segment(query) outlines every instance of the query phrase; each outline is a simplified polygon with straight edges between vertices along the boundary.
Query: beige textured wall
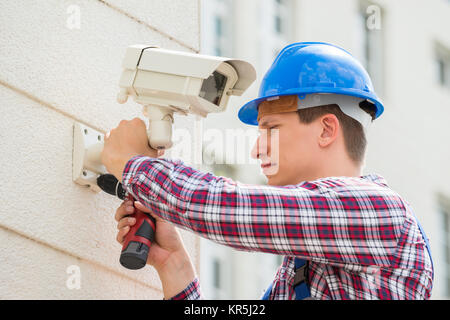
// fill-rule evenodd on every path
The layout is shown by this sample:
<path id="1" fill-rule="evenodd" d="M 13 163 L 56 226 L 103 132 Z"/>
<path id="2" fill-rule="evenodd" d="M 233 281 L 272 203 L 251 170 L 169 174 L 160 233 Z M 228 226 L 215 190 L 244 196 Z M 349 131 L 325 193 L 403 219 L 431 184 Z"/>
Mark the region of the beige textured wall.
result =
<path id="1" fill-rule="evenodd" d="M 83 299 L 158 299 L 162 298 L 161 287 L 156 273 L 150 267 L 137 271 L 125 270 L 118 262 L 121 246 L 115 242 L 116 225 L 112 215 L 121 201 L 105 194 L 96 194 L 72 182 L 72 130 L 74 122 L 78 121 L 103 132 L 117 125 L 120 120 L 141 116 L 141 107 L 131 100 L 122 106 L 115 101 L 123 56 L 127 45 L 141 43 L 155 44 L 165 48 L 195 52 L 199 50 L 199 9 L 197 0 L 157 1 L 86 0 L 82 1 L 38 0 L 6 0 L 0 2 L 0 168 L 3 191 L 0 195 L 0 258 L 2 270 L 0 274 L 0 299 Z M 199 265 L 198 239 L 190 234 L 183 232 L 183 237 L 195 264 Z M 74 264 L 80 271 L 80 289 L 69 289 L 66 284 L 70 276 L 66 269 Z M 188 117 L 177 123 L 175 127 L 188 129 L 194 136 L 199 127 L 194 118 Z M 67 23 L 74 11 L 67 11 L 71 5 L 80 11 L 80 29 L 70 29 Z"/>

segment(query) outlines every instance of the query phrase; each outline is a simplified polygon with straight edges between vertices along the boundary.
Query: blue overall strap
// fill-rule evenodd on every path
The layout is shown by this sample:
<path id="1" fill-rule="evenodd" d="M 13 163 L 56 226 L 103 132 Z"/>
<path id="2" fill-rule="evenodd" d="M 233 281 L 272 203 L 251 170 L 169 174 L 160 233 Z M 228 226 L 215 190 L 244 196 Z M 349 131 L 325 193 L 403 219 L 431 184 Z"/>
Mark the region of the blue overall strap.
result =
<path id="1" fill-rule="evenodd" d="M 421 231 L 422 236 L 424 239 L 426 248 L 430 257 L 431 262 L 433 271 L 432 278 L 434 278 L 434 268 L 433 261 L 431 253 L 431 246 L 430 246 L 428 238 L 425 233 L 417 217 L 415 217 L 420 233 Z"/>
<path id="2" fill-rule="evenodd" d="M 306 282 L 307 272 L 307 261 L 299 258 L 295 258 L 295 267 L 294 286 L 294 290 L 296 294 L 296 300 L 301 300 L 310 297 L 310 293 L 309 288 Z M 270 296 L 272 289 L 273 283 L 271 283 L 263 295 L 262 300 L 268 300 Z"/>
<path id="3" fill-rule="evenodd" d="M 272 287 L 273 283 L 271 283 L 265 292 L 262 298 L 260 299 L 263 300 L 269 300 L 270 295 L 272 290 Z"/>
<path id="4" fill-rule="evenodd" d="M 296 296 L 296 300 L 301 300 L 311 297 L 309 287 L 306 281 L 307 279 L 307 261 L 302 259 L 296 258 L 295 259 L 295 269 L 294 284 L 294 289 Z"/>

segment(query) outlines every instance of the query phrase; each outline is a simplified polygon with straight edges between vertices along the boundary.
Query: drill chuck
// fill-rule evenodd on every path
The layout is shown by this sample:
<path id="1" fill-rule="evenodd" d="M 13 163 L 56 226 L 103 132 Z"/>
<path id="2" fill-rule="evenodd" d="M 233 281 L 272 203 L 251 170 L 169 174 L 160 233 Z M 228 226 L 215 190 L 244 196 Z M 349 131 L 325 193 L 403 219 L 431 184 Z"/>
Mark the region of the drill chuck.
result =
<path id="1" fill-rule="evenodd" d="M 123 200 L 124 200 L 126 195 L 126 191 L 123 189 L 122 185 L 119 181 L 114 175 L 110 174 L 102 174 L 104 175 L 100 175 L 97 179 L 97 184 L 103 191 L 107 193 L 118 197 Z"/>

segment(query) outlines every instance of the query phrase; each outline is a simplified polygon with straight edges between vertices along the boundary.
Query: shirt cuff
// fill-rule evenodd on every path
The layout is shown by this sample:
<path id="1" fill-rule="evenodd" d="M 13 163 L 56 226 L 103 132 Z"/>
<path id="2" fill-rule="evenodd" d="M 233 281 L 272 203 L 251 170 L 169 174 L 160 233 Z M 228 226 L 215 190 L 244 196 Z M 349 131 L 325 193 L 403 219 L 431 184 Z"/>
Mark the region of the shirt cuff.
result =
<path id="1" fill-rule="evenodd" d="M 176 295 L 169 299 L 170 300 L 198 300 L 203 299 L 202 292 L 201 294 L 199 279 L 196 277 L 185 289 Z"/>
<path id="2" fill-rule="evenodd" d="M 152 160 L 153 158 L 148 157 L 140 155 L 136 155 L 129 159 L 126 164 L 122 174 L 122 183 L 123 185 L 127 185 L 139 169 L 141 163 L 146 160 Z"/>

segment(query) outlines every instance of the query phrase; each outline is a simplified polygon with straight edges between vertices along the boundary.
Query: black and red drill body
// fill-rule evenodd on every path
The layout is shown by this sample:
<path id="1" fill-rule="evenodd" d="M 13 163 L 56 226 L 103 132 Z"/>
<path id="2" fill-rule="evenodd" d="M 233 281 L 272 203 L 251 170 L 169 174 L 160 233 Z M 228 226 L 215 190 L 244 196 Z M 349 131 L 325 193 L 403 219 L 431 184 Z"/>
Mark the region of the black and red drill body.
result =
<path id="1" fill-rule="evenodd" d="M 156 220 L 148 214 L 135 208 L 134 218 L 136 219 L 136 223 L 131 227 L 124 241 L 119 262 L 126 268 L 136 270 L 145 267 L 150 248 L 154 240 L 156 228 Z M 127 195 L 120 182 L 111 174 L 105 174 L 99 176 L 97 179 L 98 186 L 105 192 L 118 197 L 123 200 L 129 200 L 134 201 L 133 197 L 129 194 Z"/>

